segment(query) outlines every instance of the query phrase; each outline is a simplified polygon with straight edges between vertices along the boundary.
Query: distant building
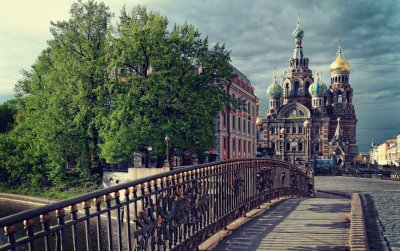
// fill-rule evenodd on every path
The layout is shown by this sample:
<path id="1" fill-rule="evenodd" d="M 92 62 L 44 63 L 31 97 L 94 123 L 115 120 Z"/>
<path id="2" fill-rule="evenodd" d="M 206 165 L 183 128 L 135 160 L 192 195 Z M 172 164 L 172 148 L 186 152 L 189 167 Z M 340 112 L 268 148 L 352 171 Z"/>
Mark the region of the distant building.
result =
<path id="1" fill-rule="evenodd" d="M 400 139 L 400 134 L 398 135 L 397 135 L 395 139 L 390 139 L 386 140 L 383 144 L 378 145 L 373 142 L 372 143 L 370 149 L 370 163 L 373 164 L 381 166 L 388 165 L 392 165 L 399 166 L 400 150 L 400 145 L 399 147 Z"/>
<path id="2" fill-rule="evenodd" d="M 259 103 L 254 91 L 254 88 L 251 84 L 250 80 L 242 73 L 237 69 L 233 67 L 233 76 L 231 82 L 223 82 L 224 89 L 231 97 L 235 98 L 238 102 L 234 107 L 225 107 L 219 114 L 219 119 L 216 125 L 216 146 L 209 149 L 209 161 L 214 161 L 230 159 L 245 158 L 255 157 L 257 149 L 257 128 L 256 121 L 258 113 L 258 107 Z"/>
<path id="3" fill-rule="evenodd" d="M 309 65 L 309 59 L 304 56 L 302 45 L 304 33 L 299 22 L 293 33 L 295 44 L 294 53 L 284 74 L 282 83 L 277 82 L 276 72 L 272 83 L 266 91 L 269 98 L 269 107 L 265 118 L 260 121 L 261 138 L 259 147 L 273 150 L 275 157 L 288 161 L 305 162 L 318 158 L 329 159 L 336 159 L 338 166 L 352 165 L 358 152 L 356 137 L 356 128 L 357 120 L 353 102 L 353 90 L 349 82 L 350 66 L 349 62 L 344 59 L 341 46 L 339 45 L 337 57 L 330 65 L 331 82 L 329 88 L 322 82 L 321 73 L 318 72 L 315 80 Z"/>

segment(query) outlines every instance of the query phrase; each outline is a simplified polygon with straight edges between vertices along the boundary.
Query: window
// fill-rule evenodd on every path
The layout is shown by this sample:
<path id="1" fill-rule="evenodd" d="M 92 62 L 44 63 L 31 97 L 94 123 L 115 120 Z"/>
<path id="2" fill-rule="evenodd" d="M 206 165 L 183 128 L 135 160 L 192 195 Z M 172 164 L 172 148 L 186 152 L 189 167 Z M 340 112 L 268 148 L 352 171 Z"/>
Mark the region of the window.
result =
<path id="1" fill-rule="evenodd" d="M 337 103 L 341 104 L 343 102 L 343 98 L 342 93 L 338 93 L 338 102 Z"/>
<path id="2" fill-rule="evenodd" d="M 275 127 L 270 127 L 270 134 L 275 134 Z"/>
<path id="3" fill-rule="evenodd" d="M 234 137 L 232 140 L 232 149 L 235 150 L 236 150 L 236 140 Z"/>
<path id="4" fill-rule="evenodd" d="M 297 128 L 294 126 L 292 129 L 292 133 L 295 134 L 296 134 Z"/>
<path id="5" fill-rule="evenodd" d="M 240 153 L 241 149 L 241 141 L 242 140 L 238 139 L 238 150 Z"/>
<path id="6" fill-rule="evenodd" d="M 226 144 L 227 138 L 224 137 L 223 140 L 223 149 L 226 150 Z"/>
<path id="7" fill-rule="evenodd" d="M 298 83 L 297 80 L 294 84 L 294 96 L 296 96 L 296 97 L 300 95 L 299 81 Z"/>
<path id="8" fill-rule="evenodd" d="M 301 134 L 303 133 L 303 128 L 300 126 L 298 129 L 298 133 Z"/>
<path id="9" fill-rule="evenodd" d="M 299 152 L 303 151 L 303 143 L 301 142 L 298 143 L 298 148 Z"/>
<path id="10" fill-rule="evenodd" d="M 318 152 L 320 151 L 320 144 L 319 143 L 315 143 L 315 151 Z"/>
<path id="11" fill-rule="evenodd" d="M 289 96 L 289 83 L 286 83 L 285 90 L 286 97 L 287 96 Z"/>
<path id="12" fill-rule="evenodd" d="M 246 122 L 244 118 L 243 121 L 243 133 L 246 133 Z"/>
<path id="13" fill-rule="evenodd" d="M 232 121 L 233 119 L 232 128 L 235 129 L 236 127 L 236 118 L 233 114 L 233 118 Z"/>
<path id="14" fill-rule="evenodd" d="M 249 120 L 248 122 L 248 132 L 250 135 L 251 131 L 251 125 Z"/>
<path id="15" fill-rule="evenodd" d="M 248 150 L 251 155 L 251 142 L 249 140 L 248 145 Z"/>
<path id="16" fill-rule="evenodd" d="M 275 142 L 272 142 L 271 145 L 272 150 L 275 151 Z"/>
<path id="17" fill-rule="evenodd" d="M 319 134 L 320 133 L 320 129 L 317 125 L 314 129 L 314 133 L 317 134 Z"/>
<path id="18" fill-rule="evenodd" d="M 238 131 L 241 132 L 241 120 L 242 119 L 238 118 Z"/>
<path id="19" fill-rule="evenodd" d="M 245 139 L 243 142 L 243 150 L 246 154 L 246 147 L 247 145 Z"/>
<path id="20" fill-rule="evenodd" d="M 226 121 L 227 115 L 225 111 L 223 114 L 223 126 L 226 127 Z"/>
<path id="21" fill-rule="evenodd" d="M 287 142 L 286 145 L 286 150 L 289 151 L 290 151 L 290 142 Z"/>
<path id="22" fill-rule="evenodd" d="M 290 134 L 290 127 L 288 127 L 290 126 L 286 127 L 286 133 L 289 134 Z"/>

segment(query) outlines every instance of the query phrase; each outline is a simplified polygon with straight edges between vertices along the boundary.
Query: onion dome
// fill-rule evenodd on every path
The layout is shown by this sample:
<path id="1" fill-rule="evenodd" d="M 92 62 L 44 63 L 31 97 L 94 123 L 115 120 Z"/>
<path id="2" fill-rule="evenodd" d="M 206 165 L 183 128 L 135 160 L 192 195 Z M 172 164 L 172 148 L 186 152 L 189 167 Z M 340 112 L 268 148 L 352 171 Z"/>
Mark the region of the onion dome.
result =
<path id="1" fill-rule="evenodd" d="M 262 118 L 261 117 L 257 117 L 256 122 L 256 123 L 258 126 L 262 126 L 263 125 Z"/>
<path id="2" fill-rule="evenodd" d="M 301 29 L 299 20 L 297 23 L 297 27 L 296 28 L 293 32 L 293 36 L 295 39 L 298 38 L 303 38 L 304 34 L 304 33 L 303 29 Z"/>
<path id="3" fill-rule="evenodd" d="M 309 86 L 309 93 L 313 96 L 324 96 L 327 90 L 327 86 L 323 83 L 320 77 L 320 73 L 317 73 L 317 79 L 314 83 Z"/>
<path id="4" fill-rule="evenodd" d="M 283 90 L 281 86 L 277 83 L 276 79 L 276 75 L 275 73 L 273 81 L 269 87 L 268 87 L 266 92 L 270 99 L 271 98 L 280 99 L 282 96 Z"/>
<path id="5" fill-rule="evenodd" d="M 342 52 L 341 46 L 339 44 L 338 54 L 337 58 L 332 62 L 330 66 L 330 70 L 331 72 L 338 71 L 343 71 L 350 72 L 350 66 L 349 62 L 344 59 Z"/>
<path id="6" fill-rule="evenodd" d="M 303 127 L 306 128 L 311 128 L 311 122 L 309 120 L 305 120 L 303 124 Z"/>

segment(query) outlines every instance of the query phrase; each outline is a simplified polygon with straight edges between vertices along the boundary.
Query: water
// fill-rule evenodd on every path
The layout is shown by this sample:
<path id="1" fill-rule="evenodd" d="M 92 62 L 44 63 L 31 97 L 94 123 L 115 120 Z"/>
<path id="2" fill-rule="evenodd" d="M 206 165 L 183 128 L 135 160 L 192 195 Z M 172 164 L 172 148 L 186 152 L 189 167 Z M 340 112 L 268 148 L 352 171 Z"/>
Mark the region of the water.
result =
<path id="1" fill-rule="evenodd" d="M 385 229 L 384 234 L 393 250 L 400 250 L 400 209 L 399 205 L 400 197 L 400 181 L 390 181 L 384 180 L 363 178 L 347 177 L 335 177 L 317 176 L 315 180 L 316 189 L 327 190 L 345 192 L 349 193 L 354 192 L 370 194 L 375 203 L 375 206 L 381 222 Z"/>

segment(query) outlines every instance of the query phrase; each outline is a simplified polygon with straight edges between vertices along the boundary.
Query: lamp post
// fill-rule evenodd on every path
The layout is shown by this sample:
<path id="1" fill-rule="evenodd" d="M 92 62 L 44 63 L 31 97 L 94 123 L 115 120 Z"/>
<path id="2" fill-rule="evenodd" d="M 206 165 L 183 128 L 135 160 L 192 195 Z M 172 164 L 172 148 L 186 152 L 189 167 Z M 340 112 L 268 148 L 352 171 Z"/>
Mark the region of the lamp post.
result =
<path id="1" fill-rule="evenodd" d="M 169 144 L 170 138 L 166 135 L 165 139 L 164 139 L 166 143 L 166 161 L 165 159 L 164 167 L 169 168 L 170 168 L 169 157 Z"/>
<path id="2" fill-rule="evenodd" d="M 282 127 L 280 131 L 282 138 L 282 160 L 284 160 L 285 150 L 285 129 L 283 128 Z"/>
<path id="3" fill-rule="evenodd" d="M 263 132 L 263 122 L 261 117 L 257 117 L 256 122 L 256 123 L 258 127 L 257 135 L 257 139 L 256 146 L 257 144 L 256 151 L 257 152 L 260 147 L 261 149 L 261 145 L 260 143 L 261 139 L 261 135 Z"/>
<path id="4" fill-rule="evenodd" d="M 310 134 L 311 122 L 309 120 L 305 120 L 305 123 L 304 121 L 303 126 L 305 130 L 307 146 L 306 150 L 307 154 L 307 173 L 311 173 L 310 170 Z"/>
<path id="5" fill-rule="evenodd" d="M 297 148 L 298 142 L 296 141 L 292 142 L 291 141 L 291 145 L 293 156 L 293 165 L 295 164 L 296 158 L 295 160 L 295 155 Z"/>
<path id="6" fill-rule="evenodd" d="M 150 165 L 150 152 L 152 151 L 152 147 L 150 146 L 147 147 L 148 152 L 147 165 L 146 167 L 149 167 Z"/>

